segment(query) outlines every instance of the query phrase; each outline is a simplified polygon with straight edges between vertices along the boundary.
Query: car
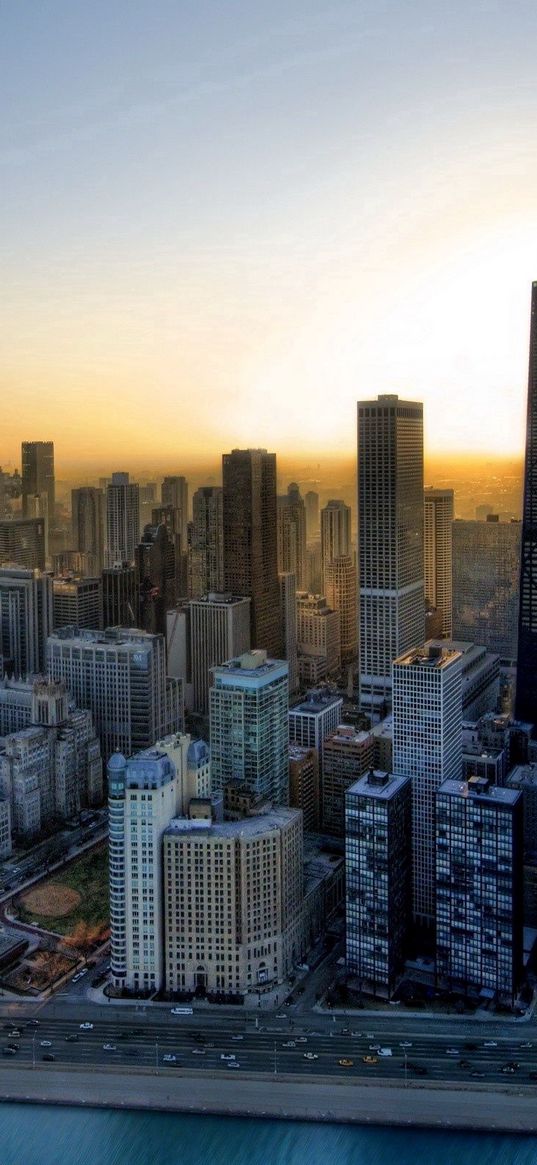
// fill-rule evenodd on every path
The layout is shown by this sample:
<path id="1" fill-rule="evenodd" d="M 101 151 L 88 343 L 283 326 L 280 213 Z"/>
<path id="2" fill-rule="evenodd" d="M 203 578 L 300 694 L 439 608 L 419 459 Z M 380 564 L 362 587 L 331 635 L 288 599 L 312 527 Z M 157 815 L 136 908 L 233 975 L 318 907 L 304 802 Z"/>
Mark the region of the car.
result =
<path id="1" fill-rule="evenodd" d="M 103 1044 L 103 1050 L 110 1051 L 116 1051 L 117 1049 L 115 1044 L 108 1043 L 104 1043 L 106 1044 Z"/>
<path id="2" fill-rule="evenodd" d="M 393 1054 L 391 1047 L 382 1047 L 377 1050 L 380 1057 L 391 1057 Z"/>
<path id="3" fill-rule="evenodd" d="M 244 1040 L 244 1036 L 241 1034 L 235 1034 L 230 1038 L 234 1041 L 240 1041 Z"/>
<path id="4" fill-rule="evenodd" d="M 16 1054 L 14 1050 L 13 1049 L 6 1046 L 7 1047 L 3 1047 L 2 1052 L 3 1056 L 11 1056 Z"/>
<path id="5" fill-rule="evenodd" d="M 48 1062 L 54 1062 L 55 1060 L 55 1055 L 50 1053 L 45 1053 L 42 1058 L 43 1061 Z"/>
<path id="6" fill-rule="evenodd" d="M 473 1079 L 474 1078 L 483 1078 L 485 1074 L 483 1072 L 477 1071 L 472 1071 L 471 1075 Z"/>
<path id="7" fill-rule="evenodd" d="M 81 978 L 87 975 L 88 972 L 88 968 L 83 968 L 78 974 L 78 978 Z"/>
<path id="8" fill-rule="evenodd" d="M 410 1048 L 413 1046 L 411 1041 L 403 1041 L 398 1044 L 402 1048 Z"/>
<path id="9" fill-rule="evenodd" d="M 341 1034 L 350 1035 L 351 1033 L 349 1028 L 345 1027 L 341 1029 Z"/>
<path id="10" fill-rule="evenodd" d="M 40 1022 L 37 1018 L 33 1018 L 27 1021 L 29 1026 L 35 1026 L 33 1027 L 39 1026 L 39 1022 Z"/>
<path id="11" fill-rule="evenodd" d="M 407 1062 L 406 1067 L 407 1070 L 412 1072 L 417 1075 L 423 1076 L 423 1075 L 427 1074 L 427 1069 L 423 1065 L 410 1062 Z M 405 1068 L 404 1063 L 401 1067 Z"/>
<path id="12" fill-rule="evenodd" d="M 307 1052 L 303 1053 L 303 1058 L 309 1061 L 313 1061 L 319 1059 L 318 1054 L 311 1052 Z"/>
<path id="13" fill-rule="evenodd" d="M 207 1054 L 204 1048 L 194 1048 L 191 1050 L 192 1054 L 199 1055 L 203 1056 Z"/>
<path id="14" fill-rule="evenodd" d="M 50 1040 L 45 1039 L 40 1041 L 40 1046 L 43 1047 L 51 1047 L 52 1045 L 52 1041 Z"/>
<path id="15" fill-rule="evenodd" d="M 374 1052 L 378 1052 L 380 1048 L 380 1044 L 370 1044 L 369 1046 L 369 1050 Z"/>
<path id="16" fill-rule="evenodd" d="M 193 1007 L 177 1006 L 171 1009 L 171 1015 L 193 1015 Z"/>
<path id="17" fill-rule="evenodd" d="M 507 1074 L 512 1074 L 515 1072 L 515 1068 L 511 1065 L 507 1064 L 501 1068 L 502 1073 Z"/>
<path id="18" fill-rule="evenodd" d="M 233 1061 L 235 1062 L 228 1062 L 226 1066 L 229 1069 L 239 1069 L 241 1064 L 237 1061 Z"/>
<path id="19" fill-rule="evenodd" d="M 301 1037 L 297 1036 L 296 1039 L 296 1043 L 306 1043 L 307 1041 L 307 1037 L 303 1036 Z"/>
<path id="20" fill-rule="evenodd" d="M 22 1029 L 21 1029 L 17 1027 L 13 1027 L 10 1031 L 9 1034 L 14 1037 L 21 1037 L 22 1033 Z"/>
<path id="21" fill-rule="evenodd" d="M 522 1049 L 530 1049 L 533 1047 L 533 1043 L 529 1041 L 526 1041 L 522 1043 L 521 1042 L 520 1047 Z"/>
<path id="22" fill-rule="evenodd" d="M 308 964 L 304 963 L 301 963 L 297 964 L 297 969 L 306 972 L 310 970 L 310 968 Z"/>
<path id="23" fill-rule="evenodd" d="M 84 1030 L 86 1031 L 93 1030 L 94 1026 L 93 1023 L 87 1021 L 80 1024 L 79 1027 L 80 1030 Z"/>
<path id="24" fill-rule="evenodd" d="M 9 1043 L 7 1046 L 10 1051 L 16 1052 L 20 1049 L 20 1045 L 15 1043 Z"/>
<path id="25" fill-rule="evenodd" d="M 177 1057 L 172 1054 L 168 1053 L 163 1056 L 163 1062 L 166 1063 L 174 1063 L 177 1061 Z"/>
<path id="26" fill-rule="evenodd" d="M 280 1020 L 283 1019 L 287 1018 L 285 1014 L 286 1013 L 279 1013 L 276 1015 L 276 1019 Z"/>
<path id="27" fill-rule="evenodd" d="M 354 1037 L 361 1037 L 362 1033 L 358 1031 L 354 1030 L 351 1031 L 351 1036 Z M 309 1033 L 311 1034 L 320 1035 L 321 1033 L 316 1032 L 314 1033 Z"/>
<path id="28" fill-rule="evenodd" d="M 229 1054 L 221 1053 L 220 1056 L 220 1060 L 227 1061 L 232 1061 L 236 1060 L 236 1056 L 233 1054 Z"/>
<path id="29" fill-rule="evenodd" d="M 456 1048 L 447 1048 L 446 1051 L 446 1055 L 453 1056 L 459 1056 L 459 1050 Z"/>
<path id="30" fill-rule="evenodd" d="M 362 1062 L 367 1065 L 373 1065 L 378 1063 L 378 1056 L 374 1055 L 364 1055 L 362 1058 Z"/>
<path id="31" fill-rule="evenodd" d="M 79 1038 L 78 1034 L 76 1033 L 71 1033 L 73 1034 L 68 1034 L 65 1038 L 65 1042 L 77 1042 Z"/>
<path id="32" fill-rule="evenodd" d="M 205 1044 L 205 1048 L 208 1049 L 214 1049 L 215 1046 L 214 1043 L 210 1042 L 206 1042 Z"/>
<path id="33" fill-rule="evenodd" d="M 354 1065 L 354 1061 L 349 1058 L 342 1058 L 338 1060 L 338 1065 L 346 1068 L 350 1068 Z"/>
<path id="34" fill-rule="evenodd" d="M 284 1048 L 295 1048 L 296 1046 L 296 1041 L 292 1040 L 290 1040 L 285 1042 L 280 1045 Z"/>
<path id="35" fill-rule="evenodd" d="M 483 1047 L 486 1048 L 495 1048 L 498 1046 L 496 1041 L 492 1040 L 488 1040 L 483 1043 Z"/>

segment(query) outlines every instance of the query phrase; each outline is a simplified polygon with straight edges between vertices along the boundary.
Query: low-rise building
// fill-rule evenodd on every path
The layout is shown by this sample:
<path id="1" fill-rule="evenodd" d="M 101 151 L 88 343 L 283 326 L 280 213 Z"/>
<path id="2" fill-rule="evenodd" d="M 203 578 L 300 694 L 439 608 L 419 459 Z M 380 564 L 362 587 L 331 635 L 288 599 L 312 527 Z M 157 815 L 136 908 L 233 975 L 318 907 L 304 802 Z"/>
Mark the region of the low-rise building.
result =
<path id="1" fill-rule="evenodd" d="M 322 822 L 324 832 L 343 838 L 345 831 L 345 795 L 347 790 L 358 778 L 371 769 L 374 763 L 374 739 L 371 732 L 357 730 L 349 725 L 339 725 L 335 731 L 325 738 L 323 750 L 322 797 Z"/>

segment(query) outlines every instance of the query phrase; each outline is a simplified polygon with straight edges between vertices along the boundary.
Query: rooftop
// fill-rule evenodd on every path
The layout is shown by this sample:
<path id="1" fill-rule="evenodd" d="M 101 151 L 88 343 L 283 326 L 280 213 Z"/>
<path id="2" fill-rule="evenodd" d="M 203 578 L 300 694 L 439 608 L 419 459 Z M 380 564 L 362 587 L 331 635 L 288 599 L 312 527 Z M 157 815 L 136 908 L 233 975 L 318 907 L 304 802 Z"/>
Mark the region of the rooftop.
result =
<path id="1" fill-rule="evenodd" d="M 394 662 L 394 666 L 418 667 L 438 670 L 443 669 L 462 658 L 462 653 L 452 645 L 444 646 L 441 641 L 428 641 L 425 645 L 413 648 L 398 657 Z"/>
<path id="2" fill-rule="evenodd" d="M 372 769 L 362 776 L 349 787 L 346 792 L 346 798 L 358 796 L 365 796 L 386 801 L 391 800 L 403 787 L 409 783 L 410 778 L 403 776 L 396 776 L 390 773 Z"/>
<path id="3" fill-rule="evenodd" d="M 295 809 L 278 808 L 252 817 L 241 818 L 240 820 L 215 823 L 205 819 L 193 820 L 185 818 L 174 818 L 165 831 L 163 836 L 199 837 L 203 834 L 224 840 L 231 840 L 242 837 L 249 839 L 261 836 L 273 830 L 284 828 L 301 817 L 300 811 Z"/>
<path id="4" fill-rule="evenodd" d="M 513 788 L 490 785 L 485 778 L 472 777 L 469 781 L 445 780 L 438 789 L 438 794 L 460 797 L 493 805 L 514 806 L 522 795 L 520 790 Z"/>
<path id="5" fill-rule="evenodd" d="M 291 708 L 289 712 L 290 715 L 307 713 L 312 714 L 318 714 L 337 704 L 342 705 L 344 700 L 340 695 L 320 689 L 312 689 L 306 694 L 306 698 Z"/>
<path id="6" fill-rule="evenodd" d="M 330 742 L 336 742 L 345 746 L 362 745 L 372 740 L 372 735 L 370 731 L 360 730 L 350 725 L 340 724 L 324 741 L 325 747 Z"/>

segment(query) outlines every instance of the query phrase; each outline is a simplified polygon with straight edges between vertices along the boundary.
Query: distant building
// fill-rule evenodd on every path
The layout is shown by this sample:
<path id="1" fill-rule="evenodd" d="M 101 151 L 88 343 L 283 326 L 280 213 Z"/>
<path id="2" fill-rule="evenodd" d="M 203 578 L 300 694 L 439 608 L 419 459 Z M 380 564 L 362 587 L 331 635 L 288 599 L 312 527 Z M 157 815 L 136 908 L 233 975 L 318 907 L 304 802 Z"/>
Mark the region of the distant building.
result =
<path id="1" fill-rule="evenodd" d="M 490 787 L 485 779 L 475 777 L 462 784 L 457 780 L 445 780 L 436 794 L 436 966 L 439 983 L 445 989 L 513 1005 L 521 982 L 523 953 L 523 840 L 522 795 L 517 789 Z"/>
<path id="2" fill-rule="evenodd" d="M 230 780 L 240 780 L 253 791 L 271 800 L 276 805 L 287 805 L 289 796 L 288 737 L 288 669 L 285 661 L 269 659 L 265 651 L 253 650 L 212 669 L 213 684 L 210 690 L 210 735 L 213 790 L 222 790 Z"/>
<path id="3" fill-rule="evenodd" d="M 43 517 L 28 517 L 30 518 L 12 519 L 0 521 L 0 565 L 16 565 L 22 568 L 44 570 L 46 566 L 46 551 L 47 539 L 46 522 Z"/>
<path id="4" fill-rule="evenodd" d="M 50 576 L 35 570 L 9 566 L 0 568 L 0 652 L 5 670 L 16 676 L 24 677 L 28 674 L 42 672 L 45 667 L 46 640 L 53 627 L 53 585 Z"/>
<path id="5" fill-rule="evenodd" d="M 319 527 L 319 495 L 316 491 L 310 490 L 305 494 L 306 524 L 306 530 L 307 542 L 315 542 L 319 537 L 320 530 Z"/>
<path id="6" fill-rule="evenodd" d="M 171 507 L 178 513 L 178 532 L 181 538 L 181 545 L 183 552 L 186 552 L 187 540 L 188 508 L 188 483 L 185 477 L 180 475 L 169 475 L 164 478 L 161 488 L 162 506 Z"/>
<path id="7" fill-rule="evenodd" d="M 375 720 L 382 719 L 391 708 L 392 661 L 424 639 L 423 507 L 423 407 L 421 403 L 402 400 L 396 395 L 381 395 L 378 399 L 358 402 L 358 515 L 360 698 L 362 710 Z"/>
<path id="8" fill-rule="evenodd" d="M 54 461 L 54 445 L 52 441 L 38 441 L 34 442 L 22 442 L 21 449 L 22 497 L 22 518 L 32 517 L 34 500 L 36 496 L 47 498 L 44 508 L 51 526 L 55 524 L 55 484 Z"/>
<path id="9" fill-rule="evenodd" d="M 296 581 L 295 589 L 303 589 L 306 585 L 307 574 L 306 551 L 306 515 L 305 504 L 297 484 L 292 482 L 288 487 L 287 494 L 277 497 L 278 549 L 278 574 L 289 573 L 294 574 Z"/>
<path id="10" fill-rule="evenodd" d="M 356 661 L 358 649 L 357 577 L 355 563 L 349 554 L 348 556 L 336 557 L 326 564 L 324 574 L 326 599 L 328 606 L 338 612 L 340 625 L 340 639 L 341 661 L 343 665 L 351 664 Z"/>
<path id="11" fill-rule="evenodd" d="M 124 562 L 104 569 L 102 573 L 103 593 L 103 627 L 135 627 L 137 620 L 137 598 L 136 573 L 134 565 Z"/>
<path id="12" fill-rule="evenodd" d="M 105 631 L 83 631 L 67 626 L 49 637 L 47 648 L 47 671 L 54 680 L 63 680 L 78 705 L 92 710 L 103 754 L 107 758 L 117 749 L 129 756 L 152 745 L 160 738 L 183 729 L 183 713 L 180 681 L 166 678 L 166 658 L 164 637 L 140 631 L 121 628 L 110 628 Z"/>
<path id="13" fill-rule="evenodd" d="M 321 511 L 321 545 L 322 567 L 322 583 L 323 593 L 326 593 L 327 583 L 327 567 L 335 559 L 351 556 L 351 511 L 349 506 L 343 501 L 339 499 L 331 499 Z"/>
<path id="14" fill-rule="evenodd" d="M 517 625 L 519 594 L 519 572 L 522 523 L 494 521 L 492 515 L 484 522 L 457 520 L 453 523 L 453 638 L 481 644 L 489 651 L 508 661 L 516 659 L 517 643 Z"/>
<path id="15" fill-rule="evenodd" d="M 452 530 L 454 515 L 454 491 L 450 489 L 442 489 L 429 487 L 424 490 L 424 587 L 426 604 L 438 611 L 441 619 L 439 635 L 449 639 L 452 634 Z"/>
<path id="16" fill-rule="evenodd" d="M 320 771 L 322 774 L 324 741 L 339 725 L 342 713 L 343 698 L 326 689 L 312 689 L 307 692 L 305 698 L 290 709 L 288 714 L 289 728 L 289 743 L 315 749 L 319 758 Z"/>
<path id="17" fill-rule="evenodd" d="M 191 601 L 189 605 L 190 652 L 192 692 L 192 711 L 202 714 L 208 713 L 211 671 L 215 666 L 224 664 L 228 660 L 236 658 L 250 649 L 250 599 L 223 593 L 210 593 Z"/>
<path id="18" fill-rule="evenodd" d="M 374 759 L 373 768 L 385 772 L 391 772 L 393 769 L 393 717 L 391 714 L 371 728 L 374 744 Z"/>
<path id="19" fill-rule="evenodd" d="M 280 604 L 284 643 L 284 656 L 288 663 L 289 681 L 289 690 L 292 695 L 298 688 L 297 636 L 297 613 L 296 590 L 296 579 L 294 573 L 280 573 L 278 577 L 280 590 Z"/>
<path id="20" fill-rule="evenodd" d="M 462 716 L 465 721 L 477 720 L 486 713 L 495 712 L 498 704 L 500 688 L 500 666 L 498 657 L 479 645 L 458 640 L 434 639 L 427 642 L 426 647 L 435 650 L 446 650 L 460 653 Z"/>
<path id="21" fill-rule="evenodd" d="M 370 732 L 358 731 L 353 727 L 339 724 L 335 731 L 324 738 L 323 751 L 322 796 L 322 823 L 324 832 L 340 837 L 344 837 L 345 823 L 345 795 L 349 787 L 360 777 L 372 768 L 374 757 L 374 738 Z"/>
<path id="22" fill-rule="evenodd" d="M 59 576 L 52 579 L 54 628 L 58 628 L 68 625 L 73 625 L 83 629 L 101 629 L 103 625 L 103 598 L 102 577 L 76 577 L 72 575 Z"/>
<path id="23" fill-rule="evenodd" d="M 280 614 L 277 547 L 276 455 L 262 449 L 236 450 L 223 455 L 223 523 L 224 545 L 224 587 L 227 592 L 251 597 L 251 645 L 264 651 L 275 660 L 283 655 L 283 638 Z"/>
<path id="24" fill-rule="evenodd" d="M 419 924 L 431 925 L 434 919 L 435 859 L 435 798 L 438 787 L 447 778 L 458 780 L 461 775 L 461 737 L 462 715 L 461 690 L 461 653 L 448 647 L 442 648 L 427 643 L 424 647 L 415 648 L 396 659 L 393 664 L 393 756 L 395 773 L 411 778 L 412 801 L 413 873 L 413 906 L 415 921 Z"/>
<path id="25" fill-rule="evenodd" d="M 317 683 L 326 678 L 339 672 L 341 665 L 340 636 L 340 615 L 329 607 L 324 596 L 297 592 L 297 644 L 299 675 L 302 683 Z"/>
<path id="26" fill-rule="evenodd" d="M 289 748 L 289 802 L 292 807 L 302 810 L 304 831 L 317 832 L 320 827 L 320 792 L 318 756 L 315 749 L 291 744 Z"/>
<path id="27" fill-rule="evenodd" d="M 113 567 L 117 564 L 126 562 L 132 564 L 135 558 L 135 548 L 138 543 L 140 534 L 140 510 L 139 485 L 129 481 L 129 474 L 124 472 L 114 472 L 106 491 L 106 512 L 107 540 L 106 561 L 108 567 Z"/>
<path id="28" fill-rule="evenodd" d="M 347 789 L 345 800 L 346 911 L 346 973 L 357 979 L 362 991 L 391 998 L 396 988 L 404 968 L 411 917 L 411 785 L 407 778 L 370 770 Z"/>
<path id="29" fill-rule="evenodd" d="M 72 530 L 73 548 L 87 556 L 88 569 L 84 572 L 91 575 L 99 575 L 102 571 L 104 564 L 104 549 L 106 533 L 105 499 L 103 491 L 94 487 L 80 487 L 71 491 L 72 522 Z"/>
<path id="30" fill-rule="evenodd" d="M 224 589 L 223 572 L 223 492 L 221 487 L 205 486 L 197 489 L 193 496 L 193 518 L 190 557 L 190 597 L 199 598 L 208 593 L 222 593 Z"/>
<path id="31" fill-rule="evenodd" d="M 537 718 L 537 605 L 535 600 L 537 583 L 537 368 L 537 280 L 532 283 L 531 304 L 531 316 L 527 411 L 523 511 L 519 581 L 519 603 L 517 627 L 517 675 L 515 711 L 517 719 L 531 723 L 535 727 Z"/>
<path id="32" fill-rule="evenodd" d="M 135 564 L 137 595 L 137 625 L 146 631 L 166 635 L 166 614 L 176 603 L 176 577 L 175 546 L 166 526 L 162 524 L 157 526 L 146 525 L 141 540 L 135 548 Z"/>

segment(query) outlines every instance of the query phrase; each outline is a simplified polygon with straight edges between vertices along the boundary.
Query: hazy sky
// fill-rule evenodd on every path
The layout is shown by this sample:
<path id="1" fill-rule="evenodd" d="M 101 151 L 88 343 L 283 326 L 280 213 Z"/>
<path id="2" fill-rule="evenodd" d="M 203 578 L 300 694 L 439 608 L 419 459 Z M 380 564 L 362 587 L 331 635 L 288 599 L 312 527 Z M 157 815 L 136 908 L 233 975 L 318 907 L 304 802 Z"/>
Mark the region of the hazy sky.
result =
<path id="1" fill-rule="evenodd" d="M 247 443 L 280 450 L 350 452 L 355 444 L 355 400 L 389 390 L 425 401 L 428 448 L 515 453 L 522 447 L 530 285 L 537 276 L 537 6 L 533 0 L 378 0 L 353 3 L 252 0 L 0 0 L 0 279 L 0 464 L 19 459 L 20 438 L 55 438 L 58 464 L 176 461 Z"/>

